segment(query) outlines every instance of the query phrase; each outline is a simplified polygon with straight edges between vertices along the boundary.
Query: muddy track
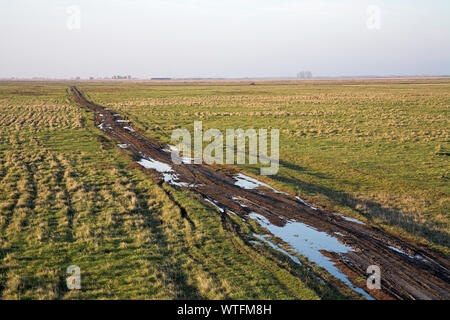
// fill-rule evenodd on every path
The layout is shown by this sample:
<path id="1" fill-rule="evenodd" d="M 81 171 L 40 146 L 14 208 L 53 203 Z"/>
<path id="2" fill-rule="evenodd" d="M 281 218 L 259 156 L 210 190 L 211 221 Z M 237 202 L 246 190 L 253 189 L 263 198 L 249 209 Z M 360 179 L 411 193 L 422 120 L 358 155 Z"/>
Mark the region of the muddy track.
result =
<path id="1" fill-rule="evenodd" d="M 112 110 L 88 101 L 76 87 L 70 87 L 74 101 L 81 106 L 94 112 L 96 126 L 108 135 L 122 144 L 137 157 L 166 164 L 172 168 L 172 174 L 177 178 L 175 186 L 193 191 L 212 201 L 218 206 L 233 212 L 246 219 L 250 213 L 256 213 L 268 219 L 273 225 L 283 227 L 288 221 L 296 221 L 307 225 L 321 232 L 325 232 L 353 250 L 344 253 L 328 252 L 320 252 L 333 260 L 335 266 L 352 281 L 355 287 L 359 286 L 376 298 L 413 299 L 450 299 L 449 259 L 436 251 L 404 240 L 377 228 L 345 217 L 324 209 L 314 207 L 294 196 L 266 188 L 246 189 L 237 186 L 234 176 L 239 172 L 232 172 L 228 167 L 188 164 L 174 165 L 171 159 L 171 153 L 156 141 L 144 137 L 143 133 L 140 129 L 133 127 L 131 123 Z M 365 287 L 366 271 L 369 265 L 378 265 L 381 270 L 381 290 L 369 290 Z M 353 282 L 358 278 L 365 280 L 357 283 Z"/>

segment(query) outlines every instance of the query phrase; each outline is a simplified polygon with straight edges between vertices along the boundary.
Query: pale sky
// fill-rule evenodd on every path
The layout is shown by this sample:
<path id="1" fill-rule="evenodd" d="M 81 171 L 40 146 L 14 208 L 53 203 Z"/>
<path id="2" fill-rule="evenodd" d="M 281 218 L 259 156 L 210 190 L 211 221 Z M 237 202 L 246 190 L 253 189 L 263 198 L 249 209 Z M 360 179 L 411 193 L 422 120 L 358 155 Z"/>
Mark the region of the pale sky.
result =
<path id="1" fill-rule="evenodd" d="M 450 74 L 450 0 L 421 1 L 417 0 L 205 0 L 0 0 L 0 77 L 108 77 L 118 74 L 142 78 L 157 77 L 294 77 L 299 70 L 310 70 L 316 76 L 401 75 Z"/>

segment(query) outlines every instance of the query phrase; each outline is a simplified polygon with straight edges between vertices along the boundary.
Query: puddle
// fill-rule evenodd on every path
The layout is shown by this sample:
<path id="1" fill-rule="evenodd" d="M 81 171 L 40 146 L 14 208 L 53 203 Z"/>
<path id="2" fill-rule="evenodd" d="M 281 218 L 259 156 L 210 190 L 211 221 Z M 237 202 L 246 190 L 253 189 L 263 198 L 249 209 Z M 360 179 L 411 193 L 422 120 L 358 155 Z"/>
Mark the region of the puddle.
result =
<path id="1" fill-rule="evenodd" d="M 429 261 L 420 255 L 418 253 L 417 255 L 416 253 L 415 258 L 423 262 L 428 263 L 429 263 Z"/>
<path id="2" fill-rule="evenodd" d="M 250 213 L 249 217 L 257 221 L 260 225 L 268 230 L 275 236 L 281 239 L 291 247 L 295 251 L 299 254 L 308 258 L 308 260 L 324 268 L 331 274 L 342 281 L 355 291 L 363 295 L 369 299 L 374 299 L 361 288 L 354 287 L 345 274 L 340 271 L 329 258 L 322 254 L 320 250 L 338 253 L 346 253 L 354 250 L 352 248 L 341 243 L 336 238 L 331 236 L 324 232 L 319 231 L 302 223 L 294 221 L 289 221 L 282 227 L 275 226 L 267 219 L 263 216 L 256 213 Z"/>
<path id="3" fill-rule="evenodd" d="M 240 219 L 247 225 L 249 225 L 247 221 L 236 213 L 228 209 L 227 208 L 227 212 L 228 212 Z"/>
<path id="4" fill-rule="evenodd" d="M 131 121 L 129 120 L 116 120 L 116 122 L 121 123 L 127 123 Z"/>
<path id="5" fill-rule="evenodd" d="M 222 207 L 218 206 L 215 202 L 208 199 L 209 198 L 204 198 L 204 200 L 211 204 L 215 207 L 221 212 L 224 213 L 222 212 L 226 212 L 225 211 Z"/>
<path id="6" fill-rule="evenodd" d="M 123 149 L 128 148 L 128 144 L 118 144 L 119 147 Z"/>
<path id="7" fill-rule="evenodd" d="M 407 256 L 412 259 L 414 259 L 416 258 L 403 251 L 397 248 L 392 246 L 388 246 L 390 249 L 397 252 Z"/>
<path id="8" fill-rule="evenodd" d="M 266 238 L 265 236 L 256 234 L 253 234 L 253 236 L 265 243 L 272 247 L 274 249 L 288 256 L 292 260 L 298 264 L 302 264 L 300 260 L 296 257 L 288 253 L 288 252 L 281 248 L 277 246 L 267 239 Z"/>
<path id="9" fill-rule="evenodd" d="M 317 210 L 317 207 L 315 207 L 308 203 L 308 202 L 297 196 L 295 198 L 303 204 L 309 207 L 314 210 Z"/>
<path id="10" fill-rule="evenodd" d="M 280 191 L 272 187 L 271 186 L 256 179 L 248 176 L 241 173 L 240 173 L 233 177 L 236 179 L 235 185 L 240 187 L 244 189 L 254 189 L 260 187 L 264 187 L 269 189 L 275 192 L 280 194 L 289 195 L 288 193 Z"/>
<path id="11" fill-rule="evenodd" d="M 237 202 L 241 207 L 246 208 L 247 208 L 247 206 L 241 203 L 238 198 L 237 198 L 233 196 L 232 199 L 232 200 Z"/>
<path id="12" fill-rule="evenodd" d="M 138 161 L 138 164 L 148 169 L 153 169 L 161 173 L 164 173 L 173 172 L 173 169 L 168 164 L 158 161 L 151 159 L 150 160 L 146 159 L 142 159 Z"/>
<path id="13" fill-rule="evenodd" d="M 185 164 L 192 164 L 194 160 L 194 158 L 186 157 L 181 157 L 181 162 Z M 174 151 L 178 151 L 178 149 L 177 147 L 172 145 L 168 145 L 168 148 L 162 150 L 169 153 L 172 153 Z"/>
<path id="14" fill-rule="evenodd" d="M 136 162 L 145 168 L 149 169 L 153 169 L 157 171 L 162 174 L 164 182 L 166 182 L 176 186 L 185 187 L 193 187 L 196 185 L 186 183 L 184 182 L 179 182 L 179 175 L 175 174 L 171 166 L 165 163 L 156 160 L 143 158 Z"/>
<path id="15" fill-rule="evenodd" d="M 354 218 L 348 217 L 336 212 L 333 212 L 334 215 L 337 215 L 344 219 L 344 220 L 352 222 L 363 225 L 365 225 L 365 223 L 364 222 Z"/>
<path id="16" fill-rule="evenodd" d="M 123 128 L 131 132 L 133 132 L 135 131 L 131 128 L 126 126 L 124 127 Z"/>

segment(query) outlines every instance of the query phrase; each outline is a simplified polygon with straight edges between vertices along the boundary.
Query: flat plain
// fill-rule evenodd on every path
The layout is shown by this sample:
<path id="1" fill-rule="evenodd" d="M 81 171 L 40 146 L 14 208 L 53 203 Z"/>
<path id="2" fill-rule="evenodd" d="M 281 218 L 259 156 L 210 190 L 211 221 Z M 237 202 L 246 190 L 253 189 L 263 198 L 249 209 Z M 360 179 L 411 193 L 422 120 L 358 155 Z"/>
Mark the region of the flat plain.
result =
<path id="1" fill-rule="evenodd" d="M 334 299 L 363 298 L 322 268 L 298 255 L 304 264 L 296 264 L 280 252 L 259 244 L 250 244 L 242 236 L 251 237 L 254 231 L 265 232 L 255 223 L 248 225 L 235 216 L 231 220 L 240 226 L 239 236 L 221 217 L 215 208 L 193 193 L 164 184 L 141 171 L 123 149 L 93 125 L 94 114 L 77 106 L 68 90 L 72 82 L 0 82 L 0 294 L 2 298 L 32 299 L 115 298 L 175 299 L 179 298 L 234 299 Z M 193 122 L 201 120 L 205 128 L 280 129 L 280 171 L 276 176 L 259 177 L 279 190 L 299 195 L 310 203 L 341 213 L 447 255 L 449 246 L 449 132 L 450 80 L 446 79 L 291 81 L 287 82 L 251 81 L 221 82 L 80 82 L 76 84 L 90 100 L 116 111 L 142 129 L 147 137 L 169 144 L 172 130 L 182 127 L 192 130 Z M 69 291 L 65 285 L 65 268 L 72 263 L 81 267 L 83 290 Z M 239 165 L 238 169 L 256 177 L 260 171 L 257 165 Z M 183 218 L 183 209 L 191 220 Z"/>

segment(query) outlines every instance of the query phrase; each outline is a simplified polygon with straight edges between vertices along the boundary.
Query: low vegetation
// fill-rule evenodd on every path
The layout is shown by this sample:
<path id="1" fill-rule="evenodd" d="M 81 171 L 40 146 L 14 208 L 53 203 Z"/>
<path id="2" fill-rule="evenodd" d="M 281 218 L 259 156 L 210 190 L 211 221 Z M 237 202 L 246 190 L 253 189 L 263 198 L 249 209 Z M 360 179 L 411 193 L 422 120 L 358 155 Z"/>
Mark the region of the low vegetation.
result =
<path id="1" fill-rule="evenodd" d="M 93 126 L 93 115 L 71 103 L 64 84 L 0 84 L 2 114 L 10 114 L 8 122 L 4 121 L 0 129 L 0 294 L 3 299 L 178 299 L 221 298 L 292 299 L 347 298 L 355 295 L 344 288 L 341 293 L 318 280 L 318 274 L 323 271 L 300 267 L 261 245 L 242 240 L 251 235 L 249 228 L 240 231 L 243 237 L 236 237 L 235 229 L 230 225 L 238 225 L 226 214 L 222 216 L 215 208 L 205 205 L 201 199 L 164 185 L 159 185 L 135 166 L 130 158 Z M 77 264 L 81 270 L 81 290 L 69 291 L 65 283 L 66 267 Z M 183 217 L 180 204 L 188 216 Z"/>
<path id="2" fill-rule="evenodd" d="M 92 114 L 74 104 L 66 90 L 68 83 L 0 82 L 0 297 L 6 299 L 103 299 L 107 298 L 176 299 L 187 298 L 228 299 L 289 299 L 360 298 L 338 281 L 300 256 L 301 266 L 252 238 L 252 233 L 263 233 L 256 223 L 247 223 L 230 213 L 221 213 L 196 195 L 159 183 L 140 170 L 129 156 L 94 126 Z M 263 178 L 278 188 L 301 195 L 307 199 L 392 230 L 406 237 L 414 237 L 447 252 L 449 235 L 448 109 L 450 104 L 450 81 L 444 80 L 411 81 L 262 83 L 155 85 L 144 83 L 83 83 L 77 85 L 94 101 L 118 111 L 146 130 L 148 136 L 170 143 L 171 130 L 180 127 L 192 128 L 193 120 L 202 120 L 204 128 L 277 128 L 281 130 L 281 167 L 278 175 Z M 69 291 L 65 285 L 66 267 L 77 264 L 81 269 L 82 290 Z M 244 165 L 240 168 L 257 175 L 257 166 Z"/>
<path id="3" fill-rule="evenodd" d="M 267 177 L 267 181 L 282 189 L 303 195 L 311 201 L 329 206 L 348 215 L 372 222 L 408 237 L 412 236 L 438 246 L 445 252 L 449 246 L 450 199 L 449 194 L 449 131 L 450 81 L 445 79 L 427 80 L 404 80 L 333 81 L 278 83 L 261 82 L 254 85 L 243 82 L 223 85 L 207 84 L 151 85 L 147 83 L 86 85 L 81 87 L 96 101 L 121 112 L 147 130 L 148 135 L 169 143 L 172 130 L 179 127 L 192 128 L 194 120 L 202 120 L 204 129 L 271 128 L 280 129 L 280 155 L 281 167 L 278 175 Z M 243 166 L 247 172 L 258 174 L 257 166 Z"/>

